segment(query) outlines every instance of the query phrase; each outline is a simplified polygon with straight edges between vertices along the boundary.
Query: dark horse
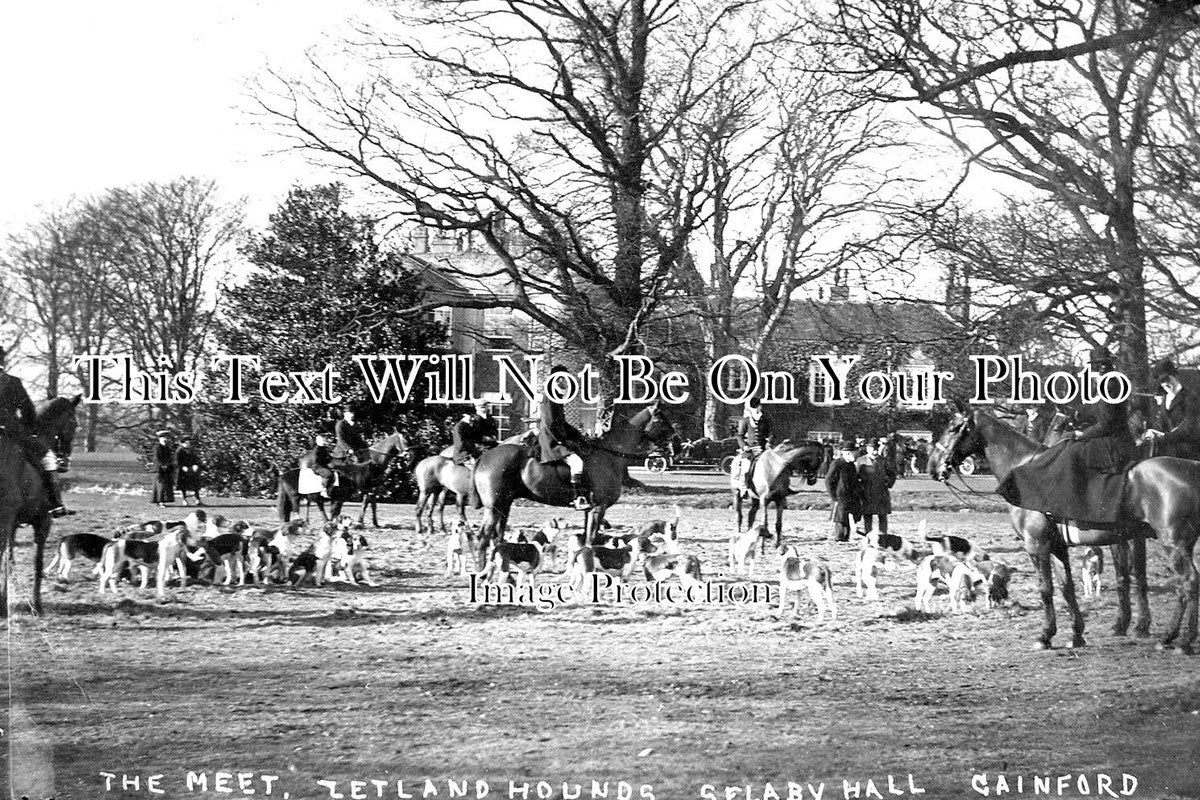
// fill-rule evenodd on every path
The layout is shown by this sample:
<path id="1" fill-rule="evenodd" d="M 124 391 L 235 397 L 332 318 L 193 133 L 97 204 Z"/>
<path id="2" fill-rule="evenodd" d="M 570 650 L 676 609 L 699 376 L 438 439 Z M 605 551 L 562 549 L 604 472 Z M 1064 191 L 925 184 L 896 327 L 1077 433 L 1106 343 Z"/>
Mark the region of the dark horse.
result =
<path id="1" fill-rule="evenodd" d="M 1200 592 L 1200 574 L 1194 561 L 1195 547 L 1200 530 L 1200 462 L 1160 456 L 1136 464 L 1129 472 L 1114 528 L 1080 530 L 1078 540 L 1068 543 L 1050 517 L 1038 511 L 1010 507 L 1010 519 L 1037 571 L 1045 619 L 1038 649 L 1049 648 L 1057 629 L 1053 601 L 1052 555 L 1062 562 L 1064 570 L 1062 593 L 1074 620 L 1072 647 L 1084 646 L 1084 621 L 1078 607 L 1067 548 L 1074 545 L 1111 545 L 1118 582 L 1119 613 L 1113 631 L 1117 636 L 1126 634 L 1130 620 L 1130 555 L 1138 603 L 1137 635 L 1149 636 L 1150 612 L 1147 596 L 1145 538 L 1158 538 L 1177 577 L 1175 613 L 1167 625 L 1160 645 L 1162 649 L 1174 643 L 1178 652 L 1189 653 L 1197 634 L 1197 603 Z M 930 456 L 930 473 L 944 481 L 966 456 L 985 454 L 996 478 L 1002 482 L 1013 468 L 1024 463 L 1043 448 L 983 411 L 956 414 Z"/>
<path id="2" fill-rule="evenodd" d="M 362 505 L 358 522 L 363 523 L 368 505 L 371 510 L 373 527 L 379 527 L 377 512 L 377 497 L 373 491 L 389 468 L 395 456 L 406 454 L 408 450 L 407 441 L 402 434 L 395 432 L 377 441 L 369 447 L 369 462 L 357 464 L 337 464 L 331 468 L 340 477 L 327 498 L 319 492 L 303 494 L 299 492 L 299 467 L 280 474 L 277 501 L 277 512 L 281 521 L 288 522 L 293 512 L 298 512 L 301 498 L 308 500 L 310 506 L 315 502 L 325 521 L 331 518 L 325 509 L 325 500 L 330 500 L 332 517 L 336 518 L 341 512 L 343 505 L 357 493 L 362 494 Z"/>
<path id="3" fill-rule="evenodd" d="M 475 486 L 484 510 L 480 541 L 470 543 L 481 571 L 486 565 L 487 545 L 501 540 L 513 501 L 518 498 L 529 498 L 548 505 L 570 506 L 575 498 L 565 463 L 541 464 L 523 445 L 502 443 L 481 455 L 475 468 Z M 611 429 L 591 442 L 590 451 L 582 454 L 593 507 L 585 516 L 585 531 L 590 544 L 607 509 L 616 503 L 621 494 L 623 481 L 629 464 L 644 460 L 651 447 L 673 433 L 674 427 L 660 412 L 656 404 L 642 409 L 623 423 L 615 421 Z"/>
<path id="4" fill-rule="evenodd" d="M 792 472 L 798 469 L 808 485 L 813 485 L 823 458 L 823 445 L 810 441 L 793 442 L 786 440 L 770 449 L 766 450 L 755 460 L 751 470 L 751 482 L 752 490 L 746 525 L 747 530 L 753 526 L 758 509 L 762 507 L 765 522 L 769 504 L 774 503 L 776 511 L 775 546 L 779 547 L 781 543 L 782 517 L 789 491 L 789 480 Z M 735 475 L 731 481 L 739 485 L 732 485 L 739 534 L 742 530 L 743 518 L 742 508 L 744 489 L 741 480 Z"/>
<path id="5" fill-rule="evenodd" d="M 0 615 L 8 614 L 8 591 L 12 568 L 17 526 L 30 525 L 34 528 L 35 554 L 32 606 L 35 613 L 42 613 L 41 590 L 45 544 L 51 527 L 50 507 L 39 468 L 25 461 L 19 441 L 0 435 L 0 532 L 5 537 L 0 549 Z M 82 396 L 70 399 L 60 397 L 52 400 L 40 411 L 34 426 L 36 435 L 48 449 L 56 455 L 60 473 L 68 470 L 76 424 L 76 411 Z"/>

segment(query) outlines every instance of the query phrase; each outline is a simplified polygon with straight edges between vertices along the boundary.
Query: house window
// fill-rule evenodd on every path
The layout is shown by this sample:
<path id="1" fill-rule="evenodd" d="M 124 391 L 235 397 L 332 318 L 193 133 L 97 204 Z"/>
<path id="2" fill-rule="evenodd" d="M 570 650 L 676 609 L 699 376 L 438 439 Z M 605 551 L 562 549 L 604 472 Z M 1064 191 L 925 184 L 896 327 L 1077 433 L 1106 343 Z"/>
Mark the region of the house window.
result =
<path id="1" fill-rule="evenodd" d="M 447 307 L 434 309 L 433 313 L 433 317 L 436 322 L 441 323 L 444 327 L 447 340 L 451 339 L 453 335 L 453 310 Z"/>
<path id="2" fill-rule="evenodd" d="M 510 428 L 508 410 L 511 406 L 501 403 L 491 402 L 488 404 L 490 416 L 496 421 L 498 429 L 497 439 L 501 440 L 510 435 Z"/>

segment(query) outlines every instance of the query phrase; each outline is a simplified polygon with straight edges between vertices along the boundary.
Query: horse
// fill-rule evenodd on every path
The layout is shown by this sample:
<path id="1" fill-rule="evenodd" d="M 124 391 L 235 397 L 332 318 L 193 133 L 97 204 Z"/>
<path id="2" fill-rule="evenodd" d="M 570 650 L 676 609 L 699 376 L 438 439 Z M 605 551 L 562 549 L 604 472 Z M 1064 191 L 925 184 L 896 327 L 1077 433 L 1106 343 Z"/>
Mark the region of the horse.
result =
<path id="1" fill-rule="evenodd" d="M 36 614 L 42 614 L 41 591 L 45 545 L 51 528 L 50 507 L 38 466 L 31 465 L 24 457 L 20 443 L 12 438 L 0 435 L 0 531 L 5 539 L 0 544 L 0 616 L 8 615 L 8 590 L 14 555 L 17 526 L 30 525 L 34 528 L 35 553 L 32 607 Z M 33 424 L 34 433 L 57 458 L 59 472 L 68 472 L 77 420 L 75 414 L 83 395 L 78 395 L 71 399 L 60 397 L 51 400 L 39 413 Z"/>
<path id="2" fill-rule="evenodd" d="M 1111 545 L 1117 576 L 1119 611 L 1112 633 L 1125 636 L 1130 622 L 1130 579 L 1131 563 L 1138 605 L 1138 620 L 1134 633 L 1145 638 L 1150 635 L 1150 610 L 1147 596 L 1145 540 L 1152 537 L 1159 540 L 1178 579 L 1175 610 L 1157 647 L 1164 650 L 1173 644 L 1177 653 L 1190 653 L 1196 636 L 1200 573 L 1195 562 L 1195 547 L 1200 531 L 1200 462 L 1161 456 L 1140 462 L 1129 470 L 1115 525 L 1110 529 L 1083 529 L 1076 540 L 1068 542 L 1050 516 L 1038 511 L 1010 506 L 1010 519 L 1036 569 L 1045 619 L 1036 649 L 1048 649 L 1057 630 L 1053 599 L 1052 556 L 1064 566 L 1062 593 L 1073 619 L 1072 647 L 1084 646 L 1084 619 L 1078 607 L 1068 552 L 1070 546 Z M 997 479 L 1003 481 L 1014 467 L 1024 463 L 1044 448 L 981 410 L 956 414 L 930 455 L 930 474 L 945 481 L 960 462 L 969 455 L 985 454 Z"/>
<path id="3" fill-rule="evenodd" d="M 790 487 L 789 480 L 793 471 L 798 467 L 807 484 L 813 485 L 824 456 L 823 445 L 812 441 L 793 442 L 786 440 L 770 449 L 766 450 L 755 460 L 751 470 L 750 482 L 752 487 L 746 529 L 752 528 L 760 504 L 765 518 L 770 504 L 774 502 L 776 513 L 775 538 L 774 544 L 777 549 L 782 543 L 782 517 Z M 730 481 L 737 517 L 738 533 L 743 530 L 743 498 L 746 483 L 735 474 Z"/>
<path id="4" fill-rule="evenodd" d="M 470 466 L 456 464 L 450 457 L 439 454 L 426 457 L 418 462 L 413 472 L 419 491 L 416 507 L 418 534 L 424 536 L 433 531 L 433 517 L 435 510 L 439 513 L 441 531 L 446 531 L 444 510 L 451 492 L 455 495 L 455 503 L 460 521 L 466 523 L 466 504 L 470 496 L 472 473 Z"/>
<path id="5" fill-rule="evenodd" d="M 301 498 L 306 499 L 311 507 L 314 502 L 326 521 L 339 515 L 344 504 L 357 492 L 362 494 L 362 505 L 357 523 L 363 523 L 368 505 L 371 509 L 373 526 L 379 527 L 377 512 L 377 498 L 372 489 L 386 473 L 397 455 L 403 456 L 408 453 L 408 442 L 402 434 L 395 432 L 373 443 L 368 449 L 369 461 L 358 464 L 337 464 L 330 467 L 339 477 L 337 483 L 331 488 L 329 498 L 319 492 L 303 494 L 299 493 L 299 467 L 280 474 L 277 496 L 277 511 L 280 521 L 289 522 L 293 512 L 298 512 Z M 331 515 L 326 513 L 325 499 L 331 502 Z"/>
<path id="6" fill-rule="evenodd" d="M 513 501 L 518 498 L 528 498 L 547 505 L 570 506 L 576 498 L 564 463 L 543 464 L 522 444 L 502 443 L 481 454 L 475 468 L 475 488 L 483 508 L 482 530 L 478 539 L 470 543 L 480 570 L 485 569 L 488 545 L 501 541 Z M 608 431 L 590 442 L 590 450 L 581 454 L 585 465 L 584 474 L 590 488 L 593 506 L 585 515 L 585 539 L 590 546 L 607 509 L 619 500 L 628 465 L 642 461 L 653 446 L 674 432 L 674 427 L 653 404 L 642 409 L 623 423 L 615 420 Z"/>

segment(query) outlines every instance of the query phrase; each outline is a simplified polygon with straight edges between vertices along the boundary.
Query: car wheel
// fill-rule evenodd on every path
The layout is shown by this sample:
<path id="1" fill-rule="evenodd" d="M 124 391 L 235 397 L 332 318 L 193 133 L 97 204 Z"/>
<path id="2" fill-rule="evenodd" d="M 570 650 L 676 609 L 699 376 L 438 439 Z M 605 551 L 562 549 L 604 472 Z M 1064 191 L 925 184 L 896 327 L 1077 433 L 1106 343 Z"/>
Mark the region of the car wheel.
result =
<path id="1" fill-rule="evenodd" d="M 735 456 L 730 455 L 723 458 L 720 463 L 720 470 L 727 475 L 731 474 Z"/>
<path id="2" fill-rule="evenodd" d="M 667 460 L 661 456 L 650 456 L 645 459 L 644 465 L 647 470 L 654 474 L 659 474 L 665 472 L 667 468 Z"/>
<path id="3" fill-rule="evenodd" d="M 962 475 L 969 476 L 973 475 L 976 472 L 977 466 L 975 459 L 969 456 L 962 461 L 959 466 L 959 471 Z"/>

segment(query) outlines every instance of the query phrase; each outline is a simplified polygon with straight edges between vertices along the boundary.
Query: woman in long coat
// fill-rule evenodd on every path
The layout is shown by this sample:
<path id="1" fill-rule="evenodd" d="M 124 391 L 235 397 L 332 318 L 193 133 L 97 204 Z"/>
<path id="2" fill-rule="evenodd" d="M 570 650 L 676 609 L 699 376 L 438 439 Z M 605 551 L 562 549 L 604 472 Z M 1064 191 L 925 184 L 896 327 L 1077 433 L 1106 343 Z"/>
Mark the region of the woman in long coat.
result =
<path id="1" fill-rule="evenodd" d="M 152 501 L 161 507 L 168 503 L 173 503 L 175 499 L 174 494 L 176 471 L 176 462 L 174 450 L 170 445 L 168 439 L 171 432 L 164 430 L 157 433 L 158 442 L 155 448 L 154 455 L 155 480 Z"/>
<path id="2" fill-rule="evenodd" d="M 181 494 L 184 504 L 188 504 L 188 493 L 192 493 L 195 497 L 197 506 L 204 505 L 199 494 L 201 486 L 201 461 L 191 446 L 192 442 L 190 438 L 183 438 L 175 455 L 177 470 L 176 487 Z"/>
<path id="3" fill-rule="evenodd" d="M 826 485 L 833 504 L 831 514 L 832 518 L 831 541 L 848 541 L 854 524 L 852 518 L 861 516 L 862 500 L 862 491 L 855 459 L 855 444 L 851 441 L 843 441 L 840 448 L 840 457 L 834 461 L 826 478 Z"/>

